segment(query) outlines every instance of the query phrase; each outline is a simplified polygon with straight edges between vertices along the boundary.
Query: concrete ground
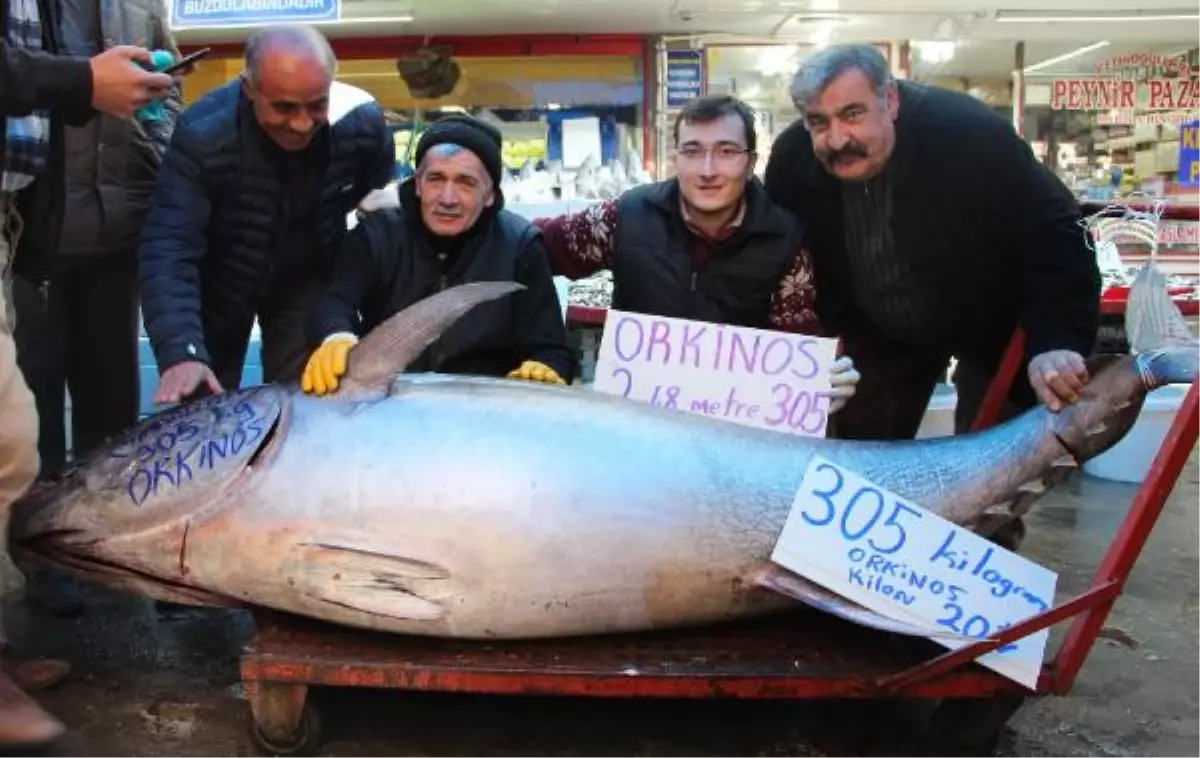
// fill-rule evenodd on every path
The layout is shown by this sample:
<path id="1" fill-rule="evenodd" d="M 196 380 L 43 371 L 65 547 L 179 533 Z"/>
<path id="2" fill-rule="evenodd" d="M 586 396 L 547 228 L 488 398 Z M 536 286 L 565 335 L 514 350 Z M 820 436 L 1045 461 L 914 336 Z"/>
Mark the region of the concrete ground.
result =
<path id="1" fill-rule="evenodd" d="M 321 755 L 878 755 L 921 754 L 922 746 L 909 736 L 904 711 L 885 702 L 665 702 L 469 696 L 326 690 L 315 692 L 326 722 Z M 54 751 L 62 755 L 249 755 L 255 752 L 247 733 L 248 708 L 240 696 L 236 656 L 251 627 L 244 613 L 204 610 L 162 615 L 146 600 L 88 587 L 85 613 L 71 620 L 42 616 L 11 597 L 4 612 L 14 646 L 23 656 L 65 657 L 76 666 L 73 679 L 37 697 L 71 729 Z M 1065 697 L 1029 701 L 1010 722 L 998 748 L 1003 755 L 1198 755 L 1197 462 L 1195 453 L 1072 691 Z M 1063 596 L 1084 589 L 1133 497 L 1134 488 L 1081 475 L 1044 497 L 1029 520 L 1030 534 L 1022 553 L 1059 572 Z M 1060 624 L 1047 651 L 1053 651 L 1062 632 Z"/>

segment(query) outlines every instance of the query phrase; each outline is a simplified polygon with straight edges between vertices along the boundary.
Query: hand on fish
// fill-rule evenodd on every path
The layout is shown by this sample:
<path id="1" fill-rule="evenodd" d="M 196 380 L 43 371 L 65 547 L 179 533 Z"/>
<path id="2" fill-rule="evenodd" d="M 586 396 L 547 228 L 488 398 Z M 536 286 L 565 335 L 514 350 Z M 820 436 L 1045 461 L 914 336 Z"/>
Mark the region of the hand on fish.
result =
<path id="1" fill-rule="evenodd" d="M 186 361 L 171 366 L 162 375 L 154 399 L 155 404 L 176 403 L 193 394 L 203 382 L 213 394 L 219 394 L 224 390 L 209 366 L 199 361 Z"/>
<path id="2" fill-rule="evenodd" d="M 853 360 L 848 356 L 841 356 L 830 367 L 831 390 L 827 394 L 831 399 L 829 413 L 835 413 L 841 409 L 855 393 L 857 384 L 861 377 L 860 373 L 854 368 Z"/>
<path id="3" fill-rule="evenodd" d="M 1057 412 L 1078 400 L 1081 391 L 1089 379 L 1088 372 L 1082 356 L 1070 350 L 1053 350 L 1036 355 L 1030 360 L 1028 368 L 1028 378 L 1040 402 L 1046 405 L 1050 411 Z"/>
<path id="4" fill-rule="evenodd" d="M 340 377 L 344 375 L 347 369 L 347 357 L 351 348 L 358 343 L 358 337 L 349 333 L 336 333 L 327 337 L 308 360 L 301 381 L 302 391 L 307 394 L 315 394 L 319 396 L 336 391 Z"/>
<path id="5" fill-rule="evenodd" d="M 554 369 L 540 362 L 527 360 L 519 367 L 508 374 L 509 378 L 563 385 L 565 382 Z"/>

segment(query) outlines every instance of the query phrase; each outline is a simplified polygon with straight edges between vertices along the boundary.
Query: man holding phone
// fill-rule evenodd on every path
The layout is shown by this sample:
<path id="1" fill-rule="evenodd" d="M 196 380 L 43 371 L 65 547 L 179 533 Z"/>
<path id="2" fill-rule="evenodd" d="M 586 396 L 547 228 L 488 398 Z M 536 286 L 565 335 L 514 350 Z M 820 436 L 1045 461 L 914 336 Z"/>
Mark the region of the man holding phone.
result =
<path id="1" fill-rule="evenodd" d="M 149 64 L 149 51 L 135 46 L 117 46 L 91 57 L 65 55 L 60 34 L 59 3 L 48 0 L 0 0 L 0 68 L 0 267 L 0 430 L 0 534 L 6 523 L 10 505 L 28 489 L 39 468 L 36 404 L 17 365 L 12 332 L 16 319 L 10 296 L 12 267 L 36 269 L 39 254 L 46 249 L 46 235 L 54 239 L 64 210 L 62 126 L 88 122 L 98 111 L 126 119 L 149 102 L 164 95 L 171 84 L 170 76 L 148 72 L 136 64 Z M 63 732 L 64 726 L 30 699 L 23 690 L 47 686 L 65 675 L 67 665 L 53 661 L 13 661 L 6 648 L 0 666 L 0 749 L 25 748 L 54 739 Z M 0 595 L 5 594 L 12 571 L 0 569 Z M 5 648 L 3 627 L 0 622 L 0 648 Z M 0 540 L 0 556 L 8 553 Z"/>
<path id="2" fill-rule="evenodd" d="M 137 420 L 140 403 L 138 346 L 137 245 L 155 184 L 155 177 L 181 109 L 180 87 L 176 81 L 162 100 L 161 118 L 100 116 L 64 130 L 67 213 L 58 225 L 56 243 L 47 237 L 27 243 L 16 269 L 13 296 L 18 317 L 16 333 L 19 365 L 37 399 L 42 480 L 56 478 L 67 464 L 66 393 L 70 391 L 72 448 L 76 461 Z M 127 45 L 179 54 L 169 28 L 169 11 L 164 0 L 61 0 L 63 45 L 68 54 L 90 58 L 116 46 Z M 80 608 L 74 581 L 62 573 L 32 575 L 29 598 L 55 613 L 74 613 Z"/>

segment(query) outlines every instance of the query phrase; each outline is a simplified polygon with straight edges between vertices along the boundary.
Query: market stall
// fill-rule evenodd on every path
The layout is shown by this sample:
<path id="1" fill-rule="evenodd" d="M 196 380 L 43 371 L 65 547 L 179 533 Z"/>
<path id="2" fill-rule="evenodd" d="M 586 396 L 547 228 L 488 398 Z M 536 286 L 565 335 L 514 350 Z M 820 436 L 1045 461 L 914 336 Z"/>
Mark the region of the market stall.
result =
<path id="1" fill-rule="evenodd" d="M 645 81 L 646 40 L 636 35 L 563 36 L 521 35 L 504 38 L 444 37 L 430 43 L 414 38 L 333 38 L 331 42 L 339 61 L 336 80 L 369 92 L 384 108 L 396 142 L 396 178 L 411 174 L 411 154 L 416 138 L 428 123 L 450 113 L 469 113 L 495 125 L 503 135 L 502 149 L 505 165 L 512 172 L 553 167 L 566 173 L 561 182 L 556 176 L 555 197 L 571 193 L 573 175 L 589 161 L 595 167 L 641 165 L 651 137 L 648 114 L 651 95 Z M 206 44 L 201 42 L 182 46 L 185 53 L 202 45 L 213 50 L 184 81 L 184 99 L 187 104 L 209 91 L 236 78 L 243 69 L 241 44 Z"/>

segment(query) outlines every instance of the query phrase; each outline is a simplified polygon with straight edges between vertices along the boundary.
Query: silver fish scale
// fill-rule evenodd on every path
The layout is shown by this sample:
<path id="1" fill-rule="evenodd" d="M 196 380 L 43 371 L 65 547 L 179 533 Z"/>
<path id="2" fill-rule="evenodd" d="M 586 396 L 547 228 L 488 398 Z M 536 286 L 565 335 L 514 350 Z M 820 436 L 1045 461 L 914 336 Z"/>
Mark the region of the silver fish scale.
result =
<path id="1" fill-rule="evenodd" d="M 961 525 L 968 525 L 960 514 L 969 509 L 977 514 L 980 503 L 996 505 L 1012 500 L 1021 484 L 1039 477 L 1041 471 L 1063 453 L 1051 434 L 1049 413 L 1034 411 L 1000 427 L 975 435 L 898 442 L 856 443 L 828 443 L 829 449 L 820 452 L 837 460 L 840 464 L 896 494 Z"/>

